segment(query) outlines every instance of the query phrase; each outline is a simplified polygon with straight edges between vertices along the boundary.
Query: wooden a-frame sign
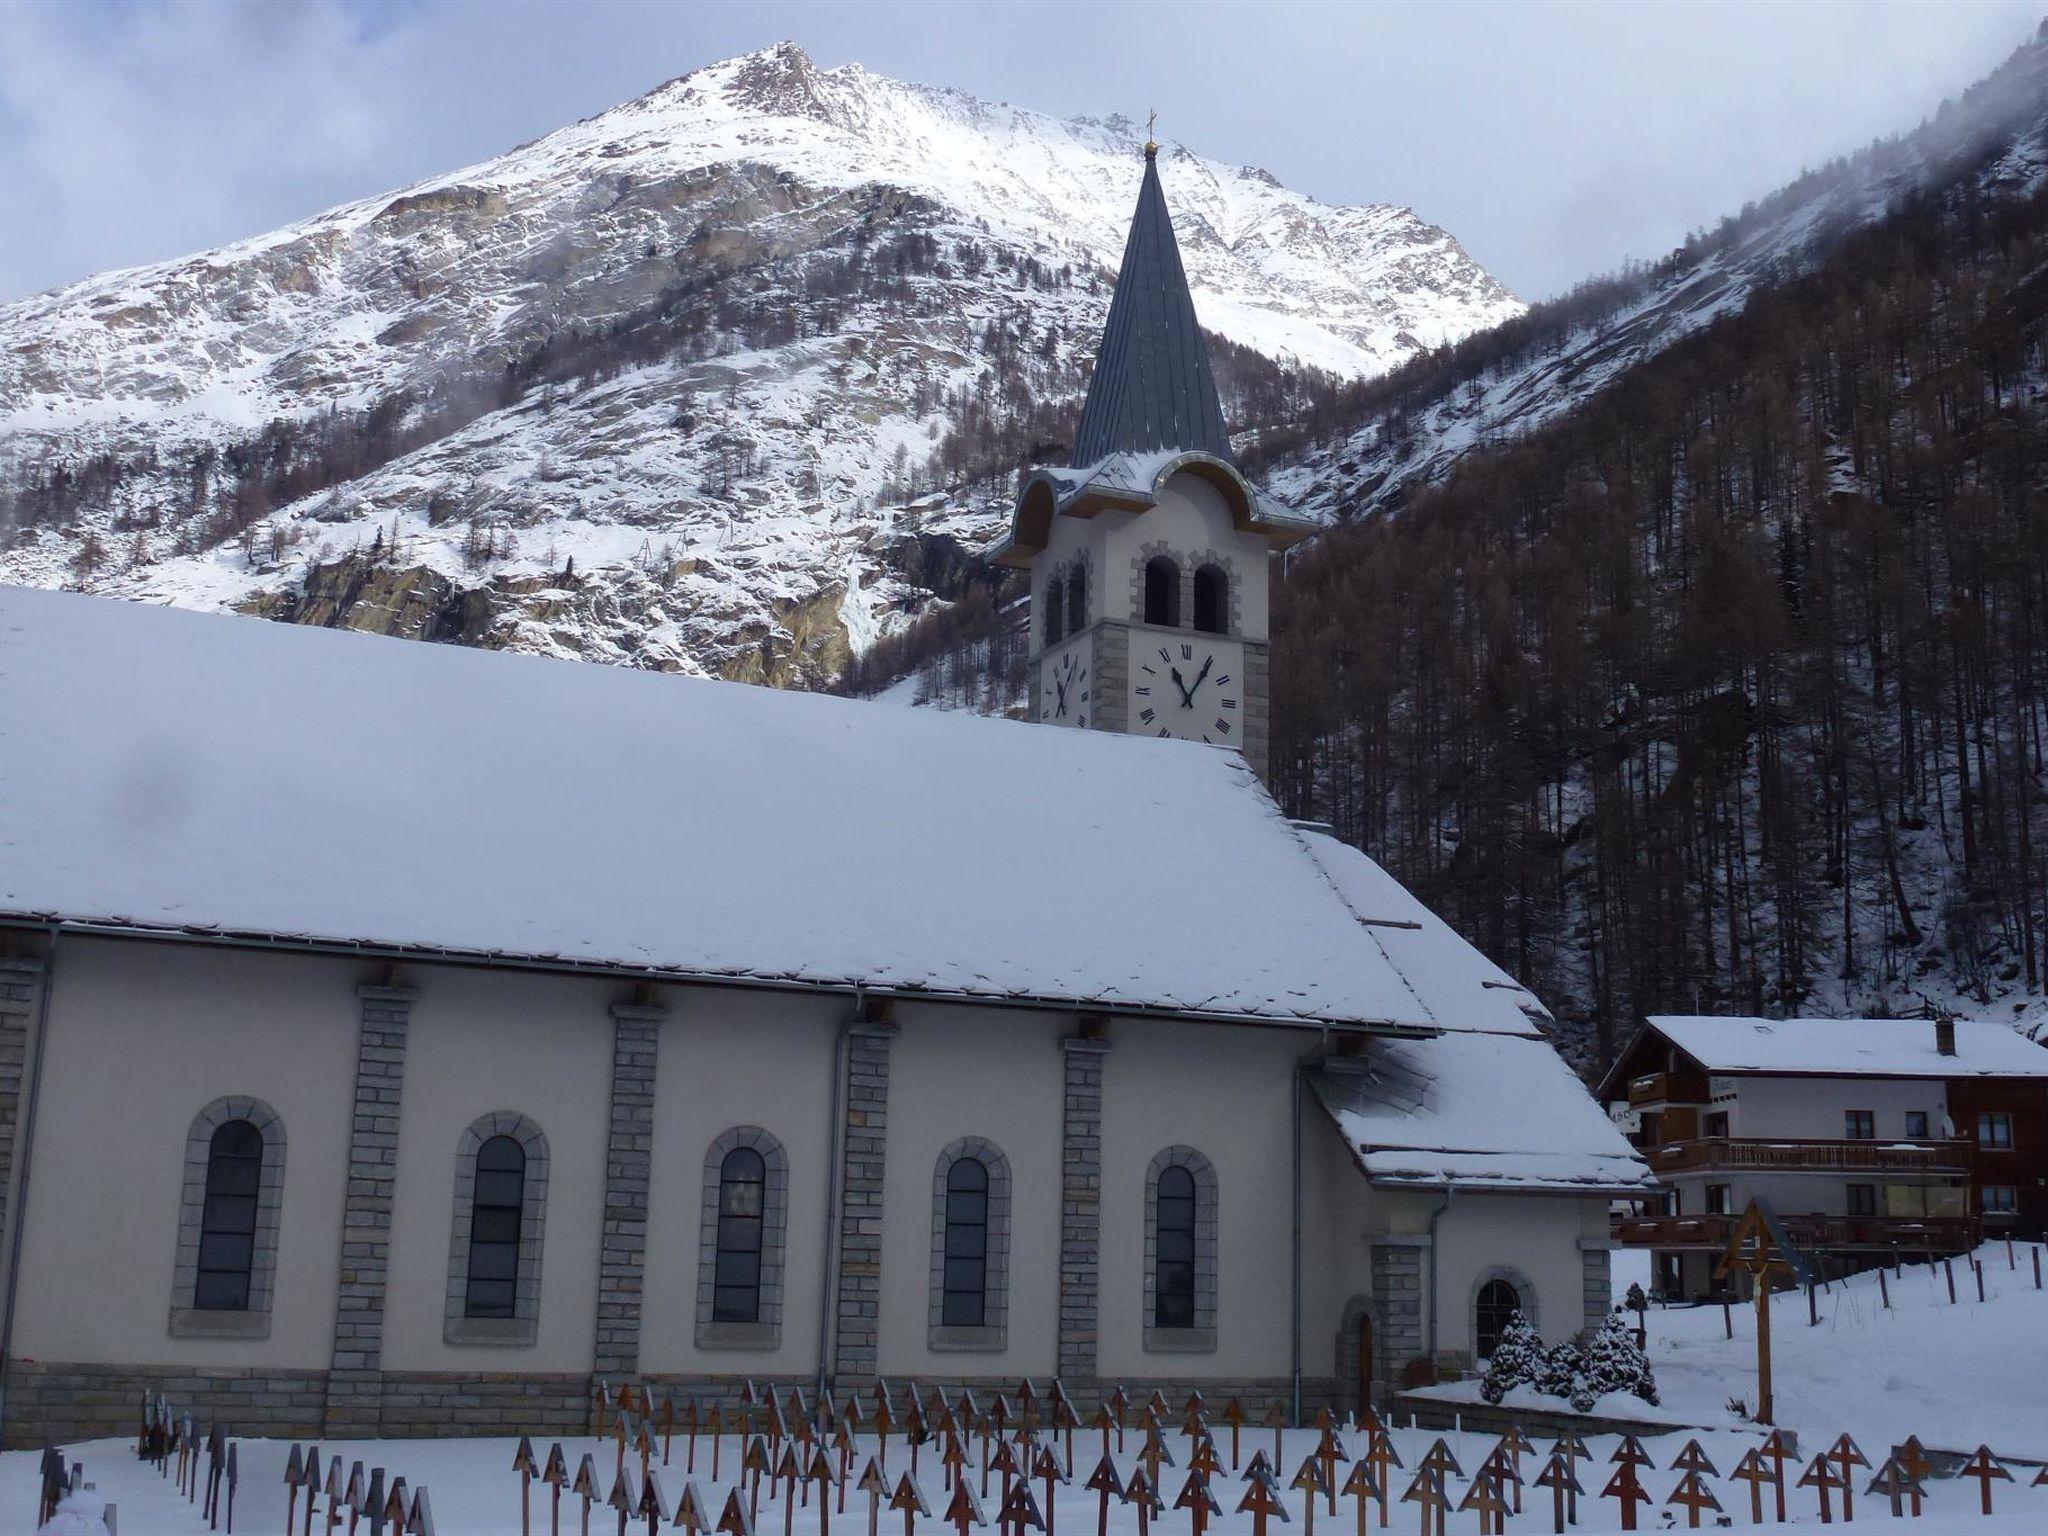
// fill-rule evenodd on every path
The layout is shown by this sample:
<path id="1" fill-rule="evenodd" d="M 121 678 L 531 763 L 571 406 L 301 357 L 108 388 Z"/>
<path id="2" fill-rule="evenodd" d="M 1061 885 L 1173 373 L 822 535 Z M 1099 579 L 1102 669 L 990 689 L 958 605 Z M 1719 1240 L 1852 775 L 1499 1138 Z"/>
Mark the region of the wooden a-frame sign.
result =
<path id="1" fill-rule="evenodd" d="M 1770 1323 L 1771 1280 L 1780 1277 L 1789 1278 L 1795 1286 L 1804 1284 L 1807 1277 L 1804 1260 L 1766 1204 L 1753 1198 L 1739 1220 L 1715 1270 L 1715 1278 L 1724 1278 L 1738 1269 L 1751 1275 L 1757 1316 L 1758 1401 L 1755 1422 L 1773 1424 L 1773 1401 L 1771 1379 Z"/>

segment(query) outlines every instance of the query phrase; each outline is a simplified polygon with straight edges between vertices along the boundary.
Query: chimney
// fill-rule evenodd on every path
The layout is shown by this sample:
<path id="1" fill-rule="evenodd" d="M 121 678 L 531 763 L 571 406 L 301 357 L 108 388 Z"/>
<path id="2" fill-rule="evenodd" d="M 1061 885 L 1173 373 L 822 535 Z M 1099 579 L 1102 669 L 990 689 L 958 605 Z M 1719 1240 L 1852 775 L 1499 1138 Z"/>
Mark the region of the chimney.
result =
<path id="1" fill-rule="evenodd" d="M 1956 1026 L 1954 1018 L 1948 1015 L 1940 1015 L 1934 1021 L 1934 1025 L 1937 1051 L 1940 1056 L 1952 1057 L 1956 1055 Z"/>

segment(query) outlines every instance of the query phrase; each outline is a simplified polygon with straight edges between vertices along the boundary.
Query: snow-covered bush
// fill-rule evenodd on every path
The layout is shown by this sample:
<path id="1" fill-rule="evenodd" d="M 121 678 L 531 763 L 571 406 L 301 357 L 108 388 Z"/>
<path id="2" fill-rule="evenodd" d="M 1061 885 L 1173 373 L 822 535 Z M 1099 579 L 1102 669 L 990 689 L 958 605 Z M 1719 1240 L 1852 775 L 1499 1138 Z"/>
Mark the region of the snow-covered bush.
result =
<path id="1" fill-rule="evenodd" d="M 1546 1395 L 1567 1399 L 1575 1410 L 1582 1412 L 1591 1411 L 1598 1394 L 1591 1381 L 1587 1351 L 1574 1340 L 1564 1340 L 1546 1351 L 1538 1390 Z"/>
<path id="2" fill-rule="evenodd" d="M 1499 1404 L 1507 1392 L 1517 1386 L 1537 1384 L 1543 1372 L 1545 1353 L 1542 1340 L 1520 1312 L 1516 1311 L 1510 1317 L 1491 1356 L 1480 1389 L 1482 1398 L 1493 1404 Z"/>
<path id="3" fill-rule="evenodd" d="M 1586 1374 L 1596 1396 L 1609 1392 L 1624 1392 L 1635 1396 L 1652 1405 L 1659 1403 L 1653 1372 L 1645 1352 L 1638 1346 L 1633 1332 L 1618 1308 L 1609 1313 L 1585 1349 Z"/>

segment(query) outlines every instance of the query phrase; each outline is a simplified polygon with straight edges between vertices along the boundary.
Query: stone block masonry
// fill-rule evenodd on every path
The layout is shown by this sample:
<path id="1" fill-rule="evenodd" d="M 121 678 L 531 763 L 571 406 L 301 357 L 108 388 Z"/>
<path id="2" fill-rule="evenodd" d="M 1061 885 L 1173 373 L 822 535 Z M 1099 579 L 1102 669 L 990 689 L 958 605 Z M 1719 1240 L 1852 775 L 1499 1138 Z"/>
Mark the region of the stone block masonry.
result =
<path id="1" fill-rule="evenodd" d="M 655 1004 L 618 1004 L 611 1009 L 614 1033 L 604 1218 L 599 1274 L 594 1371 L 600 1377 L 617 1378 L 637 1374 L 639 1363 L 659 1030 L 668 1010 Z"/>
<path id="2" fill-rule="evenodd" d="M 846 1059 L 845 1108 L 841 1155 L 841 1194 L 832 1358 L 835 1383 L 842 1389 L 870 1380 L 876 1375 L 882 1262 L 883 1198 L 891 1044 L 897 1032 L 893 1023 L 863 1022 L 849 1026 Z"/>
<path id="3" fill-rule="evenodd" d="M 1377 1318 L 1373 1349 L 1373 1397 L 1384 1402 L 1410 1362 L 1423 1358 L 1425 1347 L 1422 1276 L 1430 1240 L 1426 1236 L 1375 1239 L 1371 1251 L 1373 1293 L 1377 1303 Z"/>
<path id="4" fill-rule="evenodd" d="M 370 1436 L 381 1428 L 382 1352 L 392 1208 L 395 1183 L 401 1102 L 411 1008 L 418 995 L 414 988 L 390 985 L 359 986 L 359 1042 L 331 1365 L 325 1380 L 325 1434 Z"/>
<path id="5" fill-rule="evenodd" d="M 1058 1340 L 1058 1375 L 1071 1381 L 1092 1378 L 1096 1371 L 1099 1316 L 1099 1264 L 1103 1058 L 1109 1047 L 1107 1041 L 1077 1036 L 1063 1040 L 1064 1066 Z"/>
<path id="6" fill-rule="evenodd" d="M 1612 1292 L 1611 1259 L 1614 1240 L 1607 1238 L 1581 1238 L 1580 1245 L 1582 1257 L 1584 1325 L 1587 1335 L 1600 1328 L 1614 1304 Z"/>
<path id="7" fill-rule="evenodd" d="M 0 958 L 0 1285 L 4 1285 L 11 1220 L 15 1214 L 13 1197 L 24 1097 L 29 1038 L 44 976 L 43 962 L 31 959 Z"/>

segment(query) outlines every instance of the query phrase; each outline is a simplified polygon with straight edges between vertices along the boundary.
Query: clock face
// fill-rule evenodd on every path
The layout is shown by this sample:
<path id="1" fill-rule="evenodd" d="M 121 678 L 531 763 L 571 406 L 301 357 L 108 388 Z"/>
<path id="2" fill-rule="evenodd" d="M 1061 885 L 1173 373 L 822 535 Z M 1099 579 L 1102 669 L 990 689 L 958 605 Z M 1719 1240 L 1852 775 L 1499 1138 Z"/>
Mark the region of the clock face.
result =
<path id="1" fill-rule="evenodd" d="M 1039 719 L 1045 723 L 1084 728 L 1088 727 L 1093 686 L 1085 653 L 1081 648 L 1071 648 L 1045 658 L 1040 669 Z"/>
<path id="2" fill-rule="evenodd" d="M 1130 718 L 1133 732 L 1222 745 L 1237 745 L 1242 735 L 1242 646 L 1205 635 L 1190 638 L 1153 631 L 1132 633 Z"/>

